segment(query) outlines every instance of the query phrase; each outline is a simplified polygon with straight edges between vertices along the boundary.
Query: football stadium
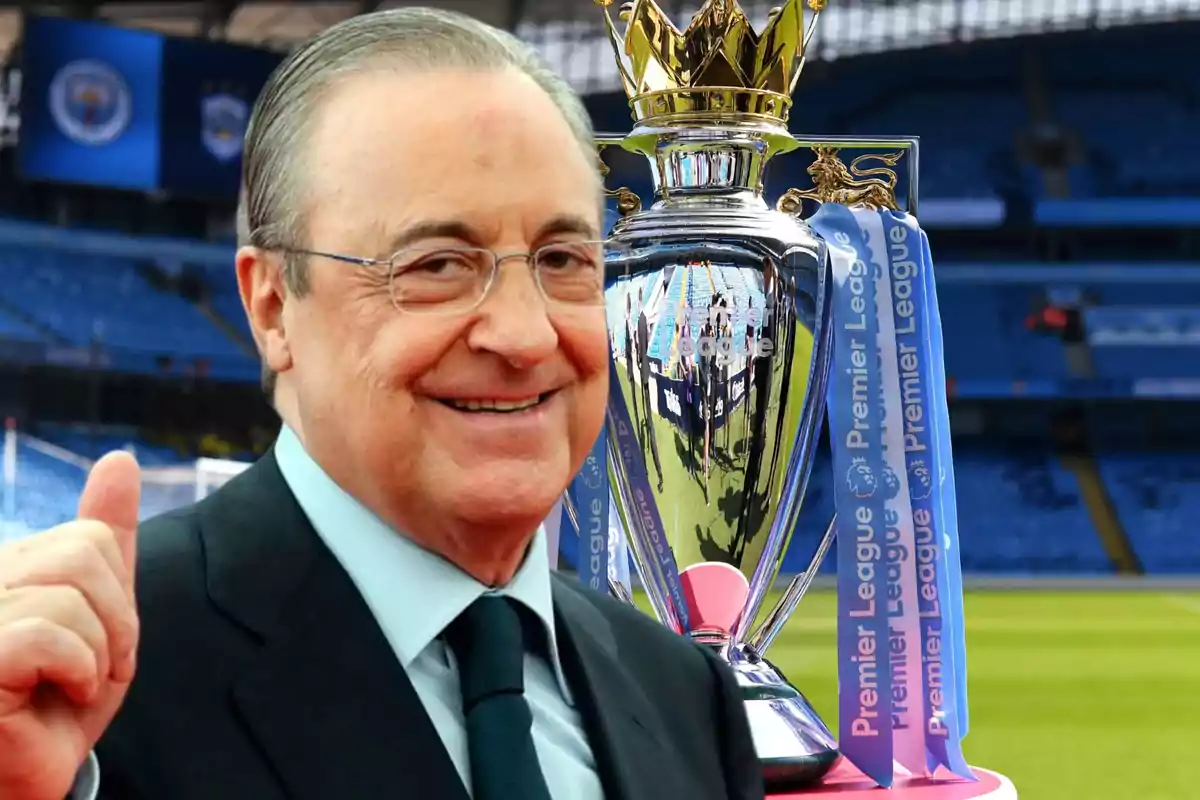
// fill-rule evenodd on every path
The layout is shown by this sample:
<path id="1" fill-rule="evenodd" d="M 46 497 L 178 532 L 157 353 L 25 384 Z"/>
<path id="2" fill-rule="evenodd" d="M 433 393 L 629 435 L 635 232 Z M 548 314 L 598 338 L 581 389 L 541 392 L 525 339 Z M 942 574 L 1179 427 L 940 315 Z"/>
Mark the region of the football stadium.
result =
<path id="1" fill-rule="evenodd" d="M 1001 773 L 1032 800 L 1186 800 L 1200 793 L 1200 383 L 1200 0 L 828 0 L 809 48 L 786 124 L 799 140 L 855 136 L 879 157 L 895 139 L 916 142 L 890 180 L 929 238 L 942 331 L 944 370 L 963 586 L 969 730 L 962 746 L 969 762 Z M 263 369 L 233 269 L 242 148 L 252 105 L 273 70 L 299 43 L 346 18 L 413 2 L 82 1 L 71 3 L 0 3 L 0 39 L 6 46 L 0 97 L 0 410 L 5 423 L 0 542 L 23 540 L 74 518 L 89 469 L 107 451 L 130 450 L 142 467 L 142 519 L 187 506 L 218 490 L 271 448 L 281 423 L 263 393 Z M 427 0 L 516 33 L 582 96 L 596 132 L 623 136 L 634 122 L 599 0 Z M 838 546 L 834 546 L 768 655 L 836 732 L 838 725 Z M 663 300 L 637 341 L 640 363 L 661 378 L 687 369 L 680 341 L 690 322 L 674 310 L 762 304 L 762 291 L 737 272 L 692 265 L 636 290 Z M 661 411 L 643 433 L 656 442 L 650 478 L 680 488 L 673 503 L 722 512 L 709 487 L 709 440 L 694 441 L 684 410 L 662 411 L 680 397 L 635 393 L 632 345 L 612 330 L 613 380 L 642 412 Z M 813 435 L 812 471 L 767 606 L 808 566 L 841 500 L 827 424 Z M 771 206 L 788 191 L 812 187 L 823 157 L 804 146 L 772 159 L 762 190 Z M 602 151 L 608 189 L 622 187 L 650 206 L 660 182 L 641 155 L 612 146 Z M 583 572 L 582 545 L 565 517 L 554 565 L 565 573 Z M 751 414 L 738 415 L 733 394 L 721 435 L 749 448 Z M 681 31 L 702 5 L 698 0 L 656 0 Z M 759 31 L 783 2 L 741 1 Z M 629 214 L 614 191 L 607 225 Z M 855 167 L 844 178 L 866 187 L 874 174 Z M 629 309 L 609 295 L 609 323 Z M 778 428 L 802 426 L 797 409 Z"/>

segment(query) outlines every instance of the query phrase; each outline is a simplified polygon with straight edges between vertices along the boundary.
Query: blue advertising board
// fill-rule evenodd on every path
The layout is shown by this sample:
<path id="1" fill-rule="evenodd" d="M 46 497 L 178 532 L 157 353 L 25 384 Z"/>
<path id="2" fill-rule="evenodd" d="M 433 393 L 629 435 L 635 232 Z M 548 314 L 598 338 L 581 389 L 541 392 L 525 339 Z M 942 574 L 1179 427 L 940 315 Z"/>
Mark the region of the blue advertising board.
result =
<path id="1" fill-rule="evenodd" d="M 205 200 L 229 201 L 236 197 L 240 180 L 242 144 L 252 104 L 282 57 L 276 53 L 206 40 L 169 38 L 152 32 L 128 30 L 88 21 L 30 16 L 25 21 L 21 123 L 17 161 L 20 176 L 28 179 L 167 193 Z"/>
<path id="2" fill-rule="evenodd" d="M 236 197 L 240 181 L 242 146 L 251 107 L 270 74 L 282 59 L 281 55 L 265 51 L 202 40 L 166 39 L 162 59 L 163 96 L 161 101 L 160 188 L 169 193 L 203 199 L 225 200 Z"/>
<path id="3" fill-rule="evenodd" d="M 32 17 L 25 21 L 22 64 L 22 93 L 21 126 L 17 154 L 18 172 L 27 179 L 86 184 L 138 190 L 154 190 L 159 184 L 159 137 L 162 36 L 148 32 L 122 29 L 87 21 Z"/>

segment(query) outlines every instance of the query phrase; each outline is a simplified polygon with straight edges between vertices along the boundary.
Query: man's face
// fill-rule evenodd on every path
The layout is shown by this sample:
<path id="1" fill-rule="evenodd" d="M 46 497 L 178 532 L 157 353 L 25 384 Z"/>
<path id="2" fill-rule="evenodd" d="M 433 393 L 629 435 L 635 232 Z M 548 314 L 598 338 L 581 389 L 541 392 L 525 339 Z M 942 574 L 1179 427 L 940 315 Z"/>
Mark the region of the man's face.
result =
<path id="1" fill-rule="evenodd" d="M 410 314 L 394 308 L 384 271 L 314 257 L 310 262 L 311 292 L 303 298 L 288 297 L 282 313 L 291 365 L 284 378 L 293 389 L 306 446 L 339 483 L 384 516 L 415 534 L 444 525 L 537 525 L 582 464 L 602 425 L 607 387 L 607 340 L 604 307 L 547 305 L 525 260 L 506 259 L 484 303 L 473 312 L 458 315 Z M 304 172 L 309 184 L 308 248 L 365 257 L 389 257 L 402 238 L 406 247 L 479 247 L 503 254 L 528 252 L 546 244 L 600 239 L 599 176 L 551 100 L 531 80 L 515 72 L 419 74 L 381 71 L 353 78 L 330 94 L 319 118 Z M 532 405 L 520 411 L 465 410 L 462 404 L 487 404 Z"/>

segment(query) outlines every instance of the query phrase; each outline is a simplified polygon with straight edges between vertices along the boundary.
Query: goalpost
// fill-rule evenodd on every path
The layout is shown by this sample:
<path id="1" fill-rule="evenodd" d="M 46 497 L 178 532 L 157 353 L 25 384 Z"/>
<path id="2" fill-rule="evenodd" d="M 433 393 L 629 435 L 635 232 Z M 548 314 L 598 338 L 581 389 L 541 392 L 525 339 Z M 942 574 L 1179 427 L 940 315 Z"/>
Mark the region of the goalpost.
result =
<path id="1" fill-rule="evenodd" d="M 3 496 L 0 506 L 0 541 L 49 528 L 73 518 L 81 491 L 95 461 L 59 445 L 19 431 L 13 420 L 6 420 L 0 464 L 0 492 Z M 201 457 L 194 462 L 163 466 L 142 466 L 142 493 L 139 517 L 143 519 L 188 505 L 204 498 L 249 467 L 249 463 Z M 125 447 L 136 455 L 136 446 Z"/>
<path id="2" fill-rule="evenodd" d="M 184 506 L 201 500 L 249 467 L 249 463 L 221 459 L 199 458 L 194 463 L 160 467 L 142 467 L 142 518 Z"/>

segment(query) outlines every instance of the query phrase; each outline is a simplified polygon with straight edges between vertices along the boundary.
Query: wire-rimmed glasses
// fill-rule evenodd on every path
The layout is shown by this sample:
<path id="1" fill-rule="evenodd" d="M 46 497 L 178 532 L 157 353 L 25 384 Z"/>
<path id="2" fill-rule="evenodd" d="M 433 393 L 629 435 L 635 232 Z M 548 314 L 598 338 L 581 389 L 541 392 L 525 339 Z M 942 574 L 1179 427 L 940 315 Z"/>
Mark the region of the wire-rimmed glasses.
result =
<path id="1" fill-rule="evenodd" d="M 308 249 L 287 249 L 290 253 L 326 258 L 362 266 L 386 268 L 391 299 L 398 311 L 419 314 L 458 314 L 471 312 L 481 304 L 497 278 L 500 264 L 511 259 L 523 259 L 532 269 L 539 291 L 549 304 L 578 307 L 603 306 L 605 241 L 571 241 L 548 244 L 529 252 L 499 253 L 487 249 L 462 246 L 415 247 L 402 249 L 387 259 L 364 258 Z"/>

